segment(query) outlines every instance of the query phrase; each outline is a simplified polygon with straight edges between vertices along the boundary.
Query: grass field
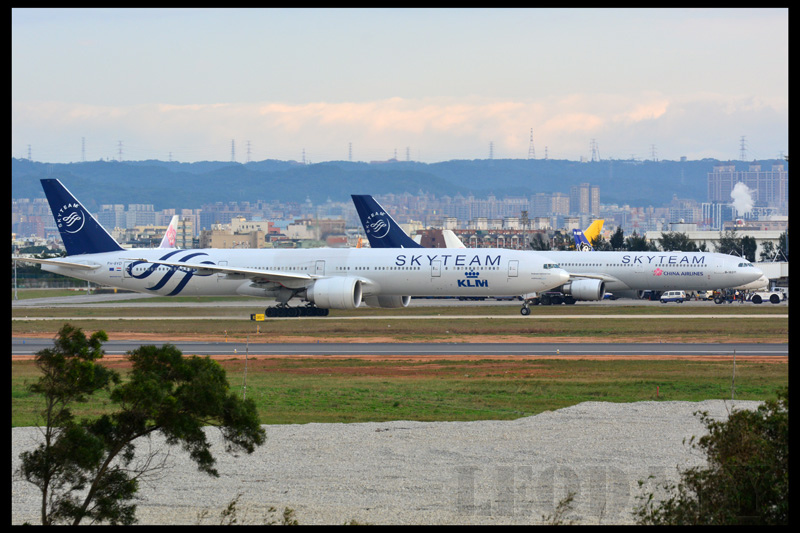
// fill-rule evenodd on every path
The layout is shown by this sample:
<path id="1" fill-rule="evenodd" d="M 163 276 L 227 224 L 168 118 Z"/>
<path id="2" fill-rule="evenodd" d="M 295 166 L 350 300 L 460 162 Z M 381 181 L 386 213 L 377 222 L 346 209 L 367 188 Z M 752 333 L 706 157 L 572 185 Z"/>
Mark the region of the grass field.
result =
<path id="1" fill-rule="evenodd" d="M 493 359 L 418 361 L 400 358 L 366 359 L 319 358 L 251 358 L 247 363 L 246 396 L 255 400 L 263 424 L 405 420 L 437 421 L 442 420 L 514 419 L 587 401 L 618 402 L 723 399 L 731 398 L 732 359 L 724 358 L 706 361 L 685 360 Z M 379 341 L 384 342 L 530 342 L 556 340 L 626 342 L 787 342 L 789 325 L 787 306 L 717 306 L 712 303 L 707 306 L 585 306 L 533 307 L 531 317 L 520 317 L 518 306 L 413 307 L 397 310 L 334 311 L 331 315 L 345 320 L 294 319 L 250 322 L 247 308 L 227 307 L 87 307 L 13 308 L 12 316 L 73 317 L 68 321 L 89 333 L 103 328 L 112 339 L 130 338 L 147 333 L 169 338 L 205 338 L 286 342 L 315 339 L 336 342 Z M 736 365 L 735 398 L 761 400 L 774 397 L 778 388 L 788 386 L 788 360 L 779 363 L 740 359 Z M 39 375 L 32 361 L 12 361 L 12 426 L 38 425 L 41 401 L 26 389 Z M 12 336 L 53 335 L 66 320 L 24 321 L 12 320 Z M 233 391 L 244 394 L 245 359 L 221 360 Z M 74 410 L 81 416 L 95 416 L 114 408 L 102 395 Z M 188 298 L 189 303 L 213 304 L 213 300 Z M 152 316 L 147 320 L 125 320 L 125 316 Z M 586 319 L 558 318 L 565 315 L 585 315 Z M 483 318 L 488 312 L 501 318 Z M 107 361 L 122 368 L 126 363 Z M 741 318 L 742 314 L 766 316 Z M 397 319 L 399 315 L 418 318 Z M 217 316 L 211 320 L 196 317 Z"/>
<path id="2" fill-rule="evenodd" d="M 730 399 L 733 364 L 730 359 L 716 361 L 547 359 L 507 360 L 436 360 L 430 361 L 309 358 L 267 358 L 247 361 L 246 396 L 256 401 L 262 424 L 325 422 L 355 422 L 401 420 L 442 421 L 519 418 L 588 401 L 617 402 Z M 788 364 L 736 361 L 735 395 L 737 399 L 761 400 L 774 397 L 778 388 L 788 386 Z M 42 401 L 26 389 L 37 378 L 38 372 L 32 361 L 13 361 L 12 366 L 12 426 L 38 425 Z M 220 361 L 227 373 L 231 389 L 237 393 L 245 394 L 245 362 L 242 358 Z M 88 404 L 81 405 L 74 411 L 81 416 L 96 416 L 112 408 L 107 398 L 101 395 Z"/>

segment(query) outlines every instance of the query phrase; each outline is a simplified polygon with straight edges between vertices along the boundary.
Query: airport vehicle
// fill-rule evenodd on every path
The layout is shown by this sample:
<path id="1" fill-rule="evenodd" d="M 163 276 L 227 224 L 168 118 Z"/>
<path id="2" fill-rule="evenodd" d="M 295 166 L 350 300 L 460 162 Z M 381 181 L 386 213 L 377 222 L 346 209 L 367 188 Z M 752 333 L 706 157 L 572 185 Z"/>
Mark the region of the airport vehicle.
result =
<path id="1" fill-rule="evenodd" d="M 602 229 L 604 222 L 603 218 L 592 222 L 588 228 L 584 231 L 577 229 L 573 229 L 573 238 L 575 242 L 576 250 L 583 251 L 595 251 L 590 241 L 596 239 Z"/>
<path id="2" fill-rule="evenodd" d="M 755 304 L 760 304 L 763 302 L 769 302 L 773 304 L 777 304 L 786 299 L 783 292 L 776 290 L 769 290 L 765 291 L 759 291 L 748 294 L 747 299 L 748 300 Z"/>
<path id="3" fill-rule="evenodd" d="M 549 250 L 545 252 L 527 251 L 521 253 L 533 255 L 543 254 L 569 273 L 570 279 L 556 290 L 561 294 L 559 302 L 569 303 L 568 297 L 574 300 L 601 300 L 606 290 L 613 292 L 615 296 L 637 298 L 641 291 L 690 290 L 713 290 L 743 285 L 759 279 L 763 274 L 758 268 L 736 256 L 707 252 L 620 252 L 602 251 L 586 252 Z M 417 246 L 370 195 L 352 195 L 364 227 L 370 224 L 381 227 L 381 232 L 366 232 L 371 246 L 397 248 L 409 242 Z M 540 302 L 539 294 L 522 294 L 524 299 L 521 314 L 529 315 L 528 305 Z M 541 303 L 554 303 L 549 298 Z"/>
<path id="4" fill-rule="evenodd" d="M 697 292 L 697 299 L 700 300 L 713 300 L 714 296 L 712 291 L 701 290 Z"/>
<path id="5" fill-rule="evenodd" d="M 327 309 L 355 309 L 364 301 L 367 305 L 391 308 L 408 306 L 411 296 L 515 296 L 529 292 L 545 290 L 561 285 L 569 279 L 568 274 L 544 256 L 503 249 L 461 249 L 413 250 L 356 248 L 288 249 L 123 249 L 58 179 L 41 179 L 43 187 L 67 251 L 67 258 L 47 259 L 12 258 L 42 264 L 42 269 L 104 285 L 157 295 L 244 295 L 275 298 L 283 316 L 318 316 L 327 314 Z M 294 297 L 309 303 L 304 307 L 289 308 L 287 304 Z"/>
<path id="6" fill-rule="evenodd" d="M 679 303 L 683 303 L 686 299 L 686 295 L 685 291 L 681 290 L 674 290 L 670 291 L 666 291 L 661 294 L 660 299 L 661 303 L 675 302 Z"/>

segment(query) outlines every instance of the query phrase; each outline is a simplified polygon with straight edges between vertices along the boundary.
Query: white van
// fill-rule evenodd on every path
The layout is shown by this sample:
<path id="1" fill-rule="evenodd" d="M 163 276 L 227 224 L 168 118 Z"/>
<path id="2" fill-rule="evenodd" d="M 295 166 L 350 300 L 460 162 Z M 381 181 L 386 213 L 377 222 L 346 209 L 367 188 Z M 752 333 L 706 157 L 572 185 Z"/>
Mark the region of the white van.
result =
<path id="1" fill-rule="evenodd" d="M 686 299 L 686 295 L 685 291 L 681 290 L 675 290 L 671 291 L 666 291 L 661 295 L 660 299 L 661 303 L 665 303 L 669 302 L 674 301 L 678 303 L 682 303 Z"/>

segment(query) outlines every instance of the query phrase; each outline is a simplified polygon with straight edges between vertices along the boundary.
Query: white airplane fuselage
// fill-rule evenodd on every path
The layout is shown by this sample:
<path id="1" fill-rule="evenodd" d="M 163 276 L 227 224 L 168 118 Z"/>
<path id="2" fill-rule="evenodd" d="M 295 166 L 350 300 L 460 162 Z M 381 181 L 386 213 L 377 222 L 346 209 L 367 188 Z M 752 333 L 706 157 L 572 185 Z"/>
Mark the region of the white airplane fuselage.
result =
<path id="1" fill-rule="evenodd" d="M 361 281 L 364 295 L 397 296 L 480 296 L 513 295 L 550 289 L 566 282 L 569 276 L 544 257 L 513 250 L 497 249 L 448 249 L 426 250 L 335 248 L 274 250 L 270 249 L 196 249 L 176 250 L 154 249 L 133 249 L 116 252 L 67 256 L 66 261 L 96 266 L 93 270 L 81 270 L 43 263 L 43 269 L 96 283 L 150 294 L 167 295 L 231 295 L 272 296 L 281 289 L 301 291 L 322 278 L 355 278 Z M 264 271 L 264 279 L 259 278 L 259 271 Z"/>
<path id="2" fill-rule="evenodd" d="M 528 252 L 531 253 L 542 253 L 575 277 L 583 274 L 604 276 L 606 290 L 610 292 L 624 290 L 713 290 L 741 285 L 758 279 L 762 274 L 760 270 L 745 260 L 735 256 L 706 252 L 611 252 L 599 251 L 587 252 L 565 251 Z"/>

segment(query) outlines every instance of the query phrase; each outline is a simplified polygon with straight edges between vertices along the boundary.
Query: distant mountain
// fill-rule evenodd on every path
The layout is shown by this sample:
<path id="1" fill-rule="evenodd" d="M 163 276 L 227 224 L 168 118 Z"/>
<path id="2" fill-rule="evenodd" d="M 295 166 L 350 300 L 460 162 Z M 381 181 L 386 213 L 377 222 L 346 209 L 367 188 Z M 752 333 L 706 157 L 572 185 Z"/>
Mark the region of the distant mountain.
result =
<path id="1" fill-rule="evenodd" d="M 302 202 L 308 198 L 316 204 L 330 200 L 349 202 L 351 194 L 416 194 L 422 192 L 438 196 L 473 195 L 483 198 L 491 194 L 498 196 L 529 196 L 539 192 L 568 194 L 571 186 L 586 183 L 599 186 L 601 203 L 662 206 L 675 196 L 703 201 L 707 199 L 707 174 L 720 164 L 734 164 L 738 170 L 748 170 L 749 162 L 721 162 L 716 160 L 643 162 L 616 160 L 584 163 L 564 160 L 456 160 L 429 164 L 425 163 L 396 161 L 377 163 L 337 161 L 306 165 L 293 161 L 268 160 L 243 164 L 214 161 L 184 163 L 153 160 L 124 162 L 106 161 L 60 164 L 40 163 L 12 157 L 12 198 L 43 198 L 39 179 L 47 177 L 58 178 L 93 211 L 103 204 L 151 203 L 158 209 L 175 207 L 198 208 L 203 204 L 220 201 L 263 201 Z M 767 170 L 774 164 L 789 165 L 787 161 L 767 160 L 758 162 Z"/>

